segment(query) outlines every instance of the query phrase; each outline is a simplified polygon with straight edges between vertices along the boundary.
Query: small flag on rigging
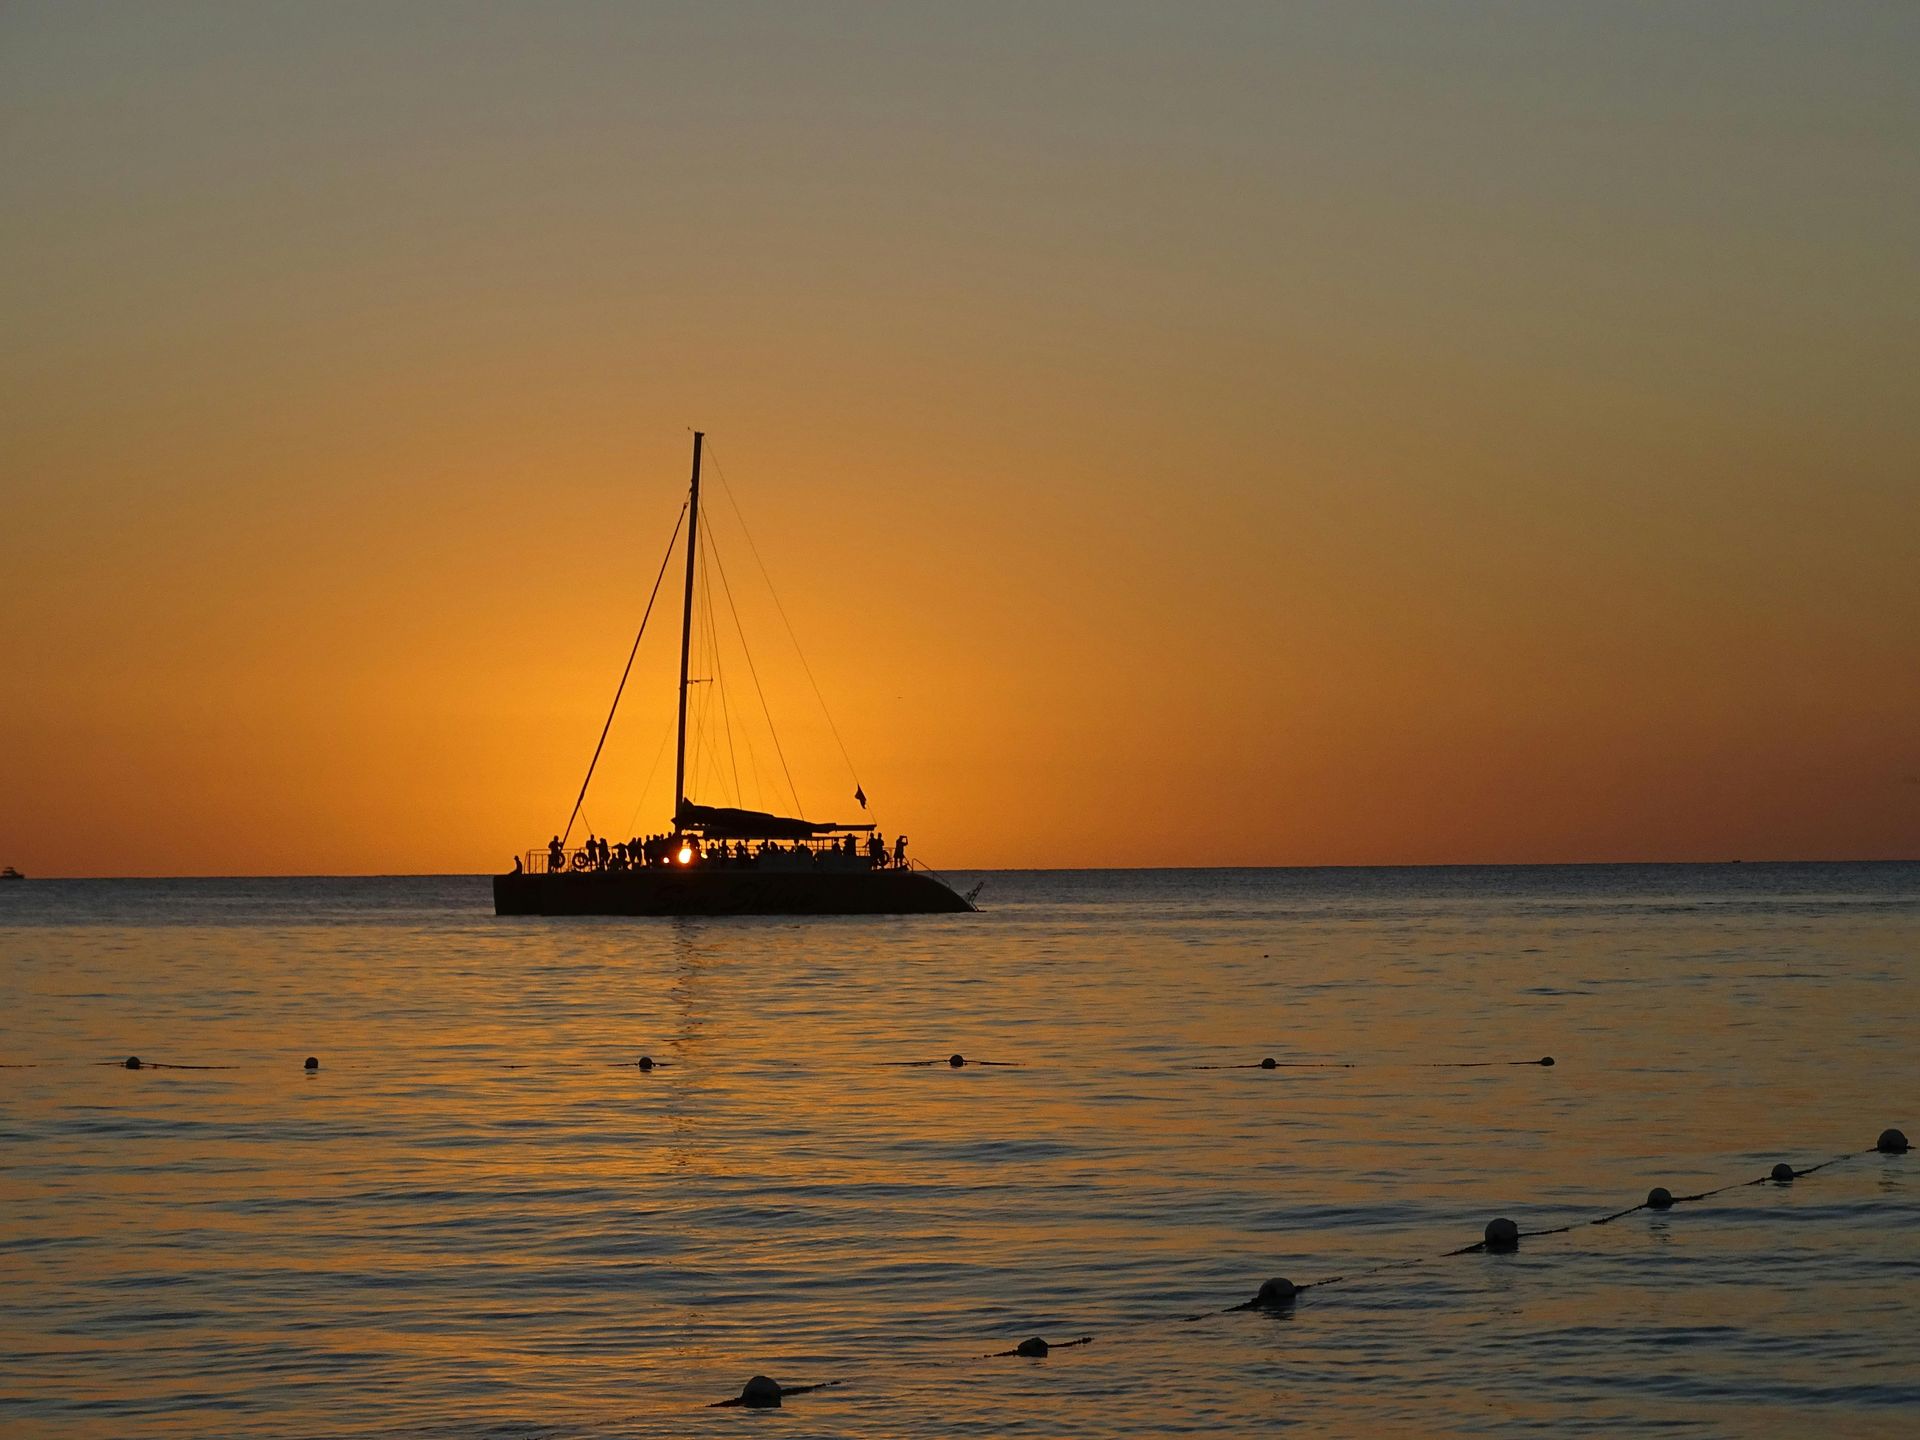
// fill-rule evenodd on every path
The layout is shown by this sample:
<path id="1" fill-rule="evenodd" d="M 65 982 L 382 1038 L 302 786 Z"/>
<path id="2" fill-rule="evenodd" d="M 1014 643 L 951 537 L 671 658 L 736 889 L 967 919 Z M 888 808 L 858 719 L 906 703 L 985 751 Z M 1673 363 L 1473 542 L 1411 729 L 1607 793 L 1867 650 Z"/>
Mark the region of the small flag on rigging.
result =
<path id="1" fill-rule="evenodd" d="M 862 789 L 857 782 L 854 797 L 863 811 L 867 808 L 867 798 Z"/>

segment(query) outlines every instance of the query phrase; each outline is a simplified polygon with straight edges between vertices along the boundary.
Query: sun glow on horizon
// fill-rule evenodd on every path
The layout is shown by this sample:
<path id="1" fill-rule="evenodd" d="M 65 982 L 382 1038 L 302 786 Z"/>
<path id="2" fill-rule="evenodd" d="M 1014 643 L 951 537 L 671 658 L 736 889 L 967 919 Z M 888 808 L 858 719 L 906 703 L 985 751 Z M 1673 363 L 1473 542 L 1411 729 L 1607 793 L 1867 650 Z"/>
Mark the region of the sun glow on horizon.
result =
<path id="1" fill-rule="evenodd" d="M 0 62 L 14 140 L 0 159 L 0 204 L 35 221 L 0 232 L 0 419 L 8 439 L 0 658 L 0 860 L 37 875 L 499 870 L 566 820 L 686 488 L 688 428 L 706 429 L 727 483 L 710 505 L 719 559 L 698 602 L 721 637 L 708 663 L 753 727 L 763 688 L 779 744 L 736 730 L 689 757 L 692 796 L 842 819 L 857 785 L 888 832 L 910 830 L 941 867 L 1920 856 L 1920 490 L 1910 371 L 1910 237 L 1887 197 L 1920 192 L 1920 126 L 1906 69 L 1920 15 L 1846 8 L 1708 24 L 1610 7 L 1492 16 L 1216 8 L 1201 16 L 874 14 L 857 32 L 801 10 L 727 19 L 690 5 L 627 11 L 241 10 L 191 6 L 10 12 Z M 582 815 L 603 836 L 670 827 L 679 591 L 671 567 Z M 785 613 L 753 593 L 759 552 Z M 735 491 L 755 542 L 728 530 Z"/>

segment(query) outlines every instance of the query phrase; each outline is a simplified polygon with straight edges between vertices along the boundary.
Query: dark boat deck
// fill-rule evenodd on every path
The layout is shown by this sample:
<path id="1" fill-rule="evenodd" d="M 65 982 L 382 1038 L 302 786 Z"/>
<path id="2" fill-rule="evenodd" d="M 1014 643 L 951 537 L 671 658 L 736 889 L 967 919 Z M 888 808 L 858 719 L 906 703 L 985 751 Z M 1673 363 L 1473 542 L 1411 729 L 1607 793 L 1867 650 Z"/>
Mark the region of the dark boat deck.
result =
<path id="1" fill-rule="evenodd" d="M 652 866 L 633 869 L 501 874 L 492 879 L 497 916 L 826 915 L 967 913 L 976 907 L 926 872 L 902 868 L 803 871 L 699 866 L 683 867 Z"/>

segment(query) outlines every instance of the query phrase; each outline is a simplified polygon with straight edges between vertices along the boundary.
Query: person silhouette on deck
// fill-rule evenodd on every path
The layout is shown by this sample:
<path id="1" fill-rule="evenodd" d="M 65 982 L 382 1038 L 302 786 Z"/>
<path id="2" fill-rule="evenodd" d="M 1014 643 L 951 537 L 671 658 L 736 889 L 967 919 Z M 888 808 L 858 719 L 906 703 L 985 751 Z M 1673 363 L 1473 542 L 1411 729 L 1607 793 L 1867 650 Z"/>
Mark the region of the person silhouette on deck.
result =
<path id="1" fill-rule="evenodd" d="M 564 868 L 564 852 L 560 838 L 556 833 L 550 841 L 548 848 L 549 871 L 558 871 Z"/>
<path id="2" fill-rule="evenodd" d="M 897 836 L 894 848 L 894 865 L 904 867 L 906 863 L 906 854 L 907 838 L 904 833 Z"/>

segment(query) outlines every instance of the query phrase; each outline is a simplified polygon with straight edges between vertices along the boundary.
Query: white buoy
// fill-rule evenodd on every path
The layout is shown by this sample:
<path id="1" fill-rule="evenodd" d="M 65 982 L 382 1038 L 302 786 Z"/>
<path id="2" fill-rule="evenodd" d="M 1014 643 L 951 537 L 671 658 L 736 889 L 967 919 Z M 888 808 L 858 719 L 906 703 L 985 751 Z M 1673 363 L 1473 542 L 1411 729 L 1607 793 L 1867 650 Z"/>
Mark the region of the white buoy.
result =
<path id="1" fill-rule="evenodd" d="M 1497 1217 L 1486 1224 L 1484 1235 L 1484 1244 L 1489 1251 L 1509 1251 L 1517 1248 L 1521 1234 L 1516 1223 L 1507 1217 Z"/>

